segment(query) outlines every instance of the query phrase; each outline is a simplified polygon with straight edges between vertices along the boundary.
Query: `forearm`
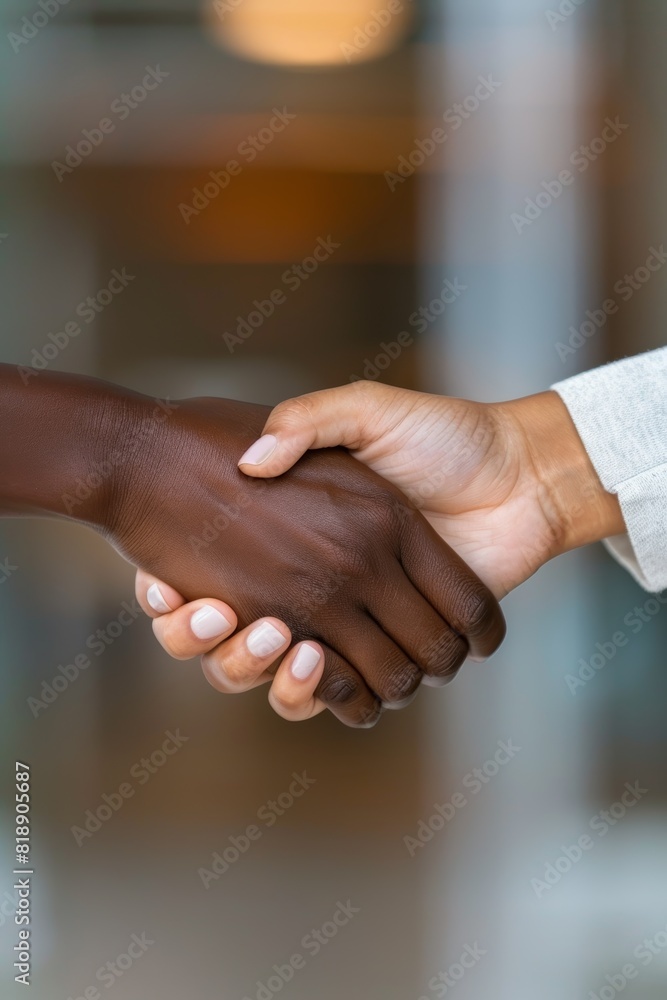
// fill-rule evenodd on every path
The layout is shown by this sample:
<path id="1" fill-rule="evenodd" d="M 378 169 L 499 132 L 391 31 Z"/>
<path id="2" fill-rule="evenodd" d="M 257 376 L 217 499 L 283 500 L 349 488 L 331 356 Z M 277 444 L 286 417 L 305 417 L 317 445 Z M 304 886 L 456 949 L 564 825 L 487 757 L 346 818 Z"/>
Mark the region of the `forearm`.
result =
<path id="1" fill-rule="evenodd" d="M 98 471 L 96 477 L 91 477 L 91 470 L 104 470 L 109 453 L 127 430 L 135 425 L 143 398 L 103 382 L 70 374 L 35 372 L 10 365 L 0 366 L 0 515 L 65 516 L 101 527 L 113 475 Z"/>

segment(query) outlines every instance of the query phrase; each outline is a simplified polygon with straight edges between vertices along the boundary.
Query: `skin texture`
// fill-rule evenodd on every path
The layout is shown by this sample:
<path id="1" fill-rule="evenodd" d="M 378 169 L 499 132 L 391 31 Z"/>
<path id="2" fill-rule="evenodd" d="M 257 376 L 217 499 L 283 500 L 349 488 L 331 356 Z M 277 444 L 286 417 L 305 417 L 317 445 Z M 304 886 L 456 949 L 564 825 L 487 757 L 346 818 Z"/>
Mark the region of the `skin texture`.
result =
<path id="1" fill-rule="evenodd" d="M 263 478 L 282 474 L 305 450 L 345 444 L 356 458 L 400 488 L 445 541 L 449 542 L 500 598 L 532 576 L 546 562 L 567 550 L 625 531 L 617 498 L 605 492 L 564 404 L 556 393 L 548 392 L 507 403 L 485 404 L 405 390 L 368 381 L 287 401 L 274 409 L 263 433 L 274 435 L 279 443 L 272 455 L 261 465 L 240 465 L 247 475 Z"/>
<path id="2" fill-rule="evenodd" d="M 437 396 L 366 382 L 312 394 L 282 403 L 272 413 L 262 433 L 274 437 L 272 454 L 259 464 L 240 463 L 243 472 L 256 478 L 281 476 L 308 449 L 346 445 L 357 459 L 401 489 L 443 540 L 453 546 L 499 598 L 529 578 L 545 562 L 566 551 L 625 531 L 618 499 L 604 491 L 562 400 L 553 392 L 495 405 Z M 230 688 L 217 683 L 221 690 L 233 690 L 242 678 L 247 687 L 271 679 L 266 662 L 255 662 L 237 636 L 208 649 L 206 662 L 231 682 Z M 273 686 L 273 704 L 285 718 L 304 718 L 318 710 L 312 684 L 299 684 L 282 665 Z M 178 593 L 169 596 L 173 612 L 155 626 L 157 636 L 170 653 L 177 635 L 183 651 L 195 656 L 200 651 L 189 627 L 190 611 Z M 146 581 L 138 578 L 138 594 L 145 595 Z"/>
<path id="3" fill-rule="evenodd" d="M 2 365 L 0 387 L 8 390 L 3 405 L 12 433 L 0 453 L 0 464 L 6 475 L 0 503 L 6 513 L 37 513 L 67 516 L 93 526 L 131 563 L 166 583 L 188 601 L 203 592 L 232 600 L 238 623 L 244 628 L 266 613 L 287 625 L 293 639 L 314 638 L 323 653 L 323 671 L 316 694 L 345 724 L 373 726 L 385 705 L 400 706 L 413 695 L 425 675 L 435 684 L 452 678 L 468 654 L 491 655 L 505 636 L 503 615 L 489 591 L 393 485 L 340 449 L 310 454 L 286 475 L 272 481 L 254 480 L 238 471 L 238 458 L 260 433 L 270 411 L 264 407 L 218 399 L 189 399 L 166 405 L 93 380 L 42 373 L 27 380 Z M 35 485 L 35 459 L 39 462 L 39 482 Z"/>

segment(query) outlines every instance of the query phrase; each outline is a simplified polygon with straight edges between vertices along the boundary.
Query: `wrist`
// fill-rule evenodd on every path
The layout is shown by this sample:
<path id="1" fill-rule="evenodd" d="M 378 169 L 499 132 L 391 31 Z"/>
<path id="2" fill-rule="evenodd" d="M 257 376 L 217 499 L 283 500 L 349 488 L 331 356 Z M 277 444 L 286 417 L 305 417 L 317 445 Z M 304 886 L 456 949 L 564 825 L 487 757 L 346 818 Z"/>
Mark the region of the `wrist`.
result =
<path id="1" fill-rule="evenodd" d="M 519 426 L 525 443 L 526 455 L 539 502 L 551 528 L 553 547 L 550 557 L 620 534 L 626 531 L 618 497 L 605 490 L 565 404 L 555 390 L 507 403 Z"/>
<path id="2" fill-rule="evenodd" d="M 84 522 L 102 530 L 106 527 L 112 498 L 118 494 L 119 471 L 129 456 L 128 447 L 151 400 L 97 380 L 68 374 L 40 372 L 2 364 L 0 368 L 1 412 L 4 432 L 0 453 L 3 484 L 0 490 L 0 512 L 12 515 L 60 516 Z"/>
<path id="3" fill-rule="evenodd" d="M 88 384 L 77 401 L 77 415 L 80 422 L 80 431 L 72 445 L 75 476 L 70 476 L 66 489 L 60 495 L 64 515 L 89 524 L 107 534 L 124 515 L 126 506 L 136 504 L 134 485 L 144 476 L 149 474 L 152 455 L 158 452 L 150 448 L 150 439 L 157 426 L 155 417 L 156 401 L 117 386 L 86 379 Z"/>

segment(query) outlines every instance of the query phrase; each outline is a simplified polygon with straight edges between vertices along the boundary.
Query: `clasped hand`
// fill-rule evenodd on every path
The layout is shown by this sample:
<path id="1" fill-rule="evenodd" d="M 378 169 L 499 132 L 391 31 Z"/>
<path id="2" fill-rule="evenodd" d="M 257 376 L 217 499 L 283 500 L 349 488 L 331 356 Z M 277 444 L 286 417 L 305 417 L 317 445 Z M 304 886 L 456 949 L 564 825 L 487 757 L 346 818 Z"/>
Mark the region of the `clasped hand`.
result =
<path id="1" fill-rule="evenodd" d="M 115 532 L 129 537 L 122 550 L 138 566 L 137 595 L 162 645 L 177 659 L 200 655 L 206 677 L 218 690 L 233 694 L 269 682 L 271 705 L 287 719 L 306 719 L 327 707 L 348 726 L 371 726 L 385 708 L 405 706 L 421 684 L 438 685 L 451 680 L 469 655 L 482 660 L 494 653 L 504 636 L 504 620 L 495 595 L 445 540 L 449 531 L 427 497 L 455 487 L 451 442 L 414 403 L 435 398 L 366 384 L 332 392 L 347 393 L 341 401 L 319 394 L 279 406 L 268 419 L 266 408 L 214 399 L 182 401 L 169 438 L 169 450 L 144 489 L 143 514 Z M 400 394 L 405 413 L 397 424 L 396 397 L 389 413 L 384 392 Z M 169 546 L 156 529 L 155 506 L 163 508 Z M 344 443 L 354 455 L 334 446 Z M 419 438 L 408 432 L 407 419 Z"/>

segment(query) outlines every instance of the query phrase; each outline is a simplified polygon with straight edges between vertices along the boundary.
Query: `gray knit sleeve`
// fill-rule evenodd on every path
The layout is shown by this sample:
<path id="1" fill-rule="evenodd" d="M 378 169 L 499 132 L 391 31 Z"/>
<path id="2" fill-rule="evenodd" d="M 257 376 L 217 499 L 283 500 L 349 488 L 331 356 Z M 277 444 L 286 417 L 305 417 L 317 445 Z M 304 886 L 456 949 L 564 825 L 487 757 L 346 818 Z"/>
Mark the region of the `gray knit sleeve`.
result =
<path id="1" fill-rule="evenodd" d="M 648 591 L 659 592 L 667 588 L 667 347 L 620 361 L 579 375 L 552 386 L 564 401 L 606 490 L 618 495 L 628 534 L 605 540 L 609 550 Z"/>

